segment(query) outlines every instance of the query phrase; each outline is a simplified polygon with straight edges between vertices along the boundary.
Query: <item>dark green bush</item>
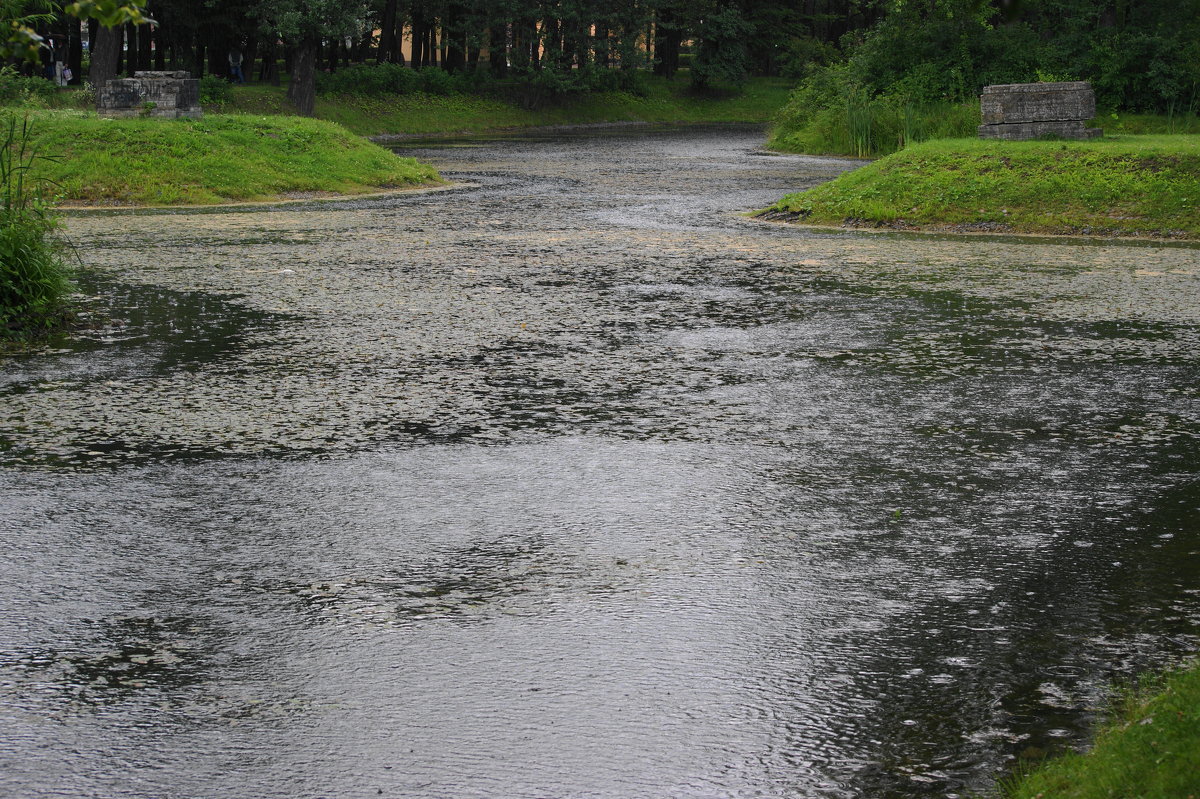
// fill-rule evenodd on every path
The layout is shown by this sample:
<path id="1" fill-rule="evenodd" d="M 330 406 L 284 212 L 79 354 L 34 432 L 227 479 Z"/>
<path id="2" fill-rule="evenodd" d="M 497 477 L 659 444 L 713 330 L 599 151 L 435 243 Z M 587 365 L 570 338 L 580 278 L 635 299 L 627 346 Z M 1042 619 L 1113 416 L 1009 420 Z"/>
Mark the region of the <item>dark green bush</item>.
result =
<path id="1" fill-rule="evenodd" d="M 52 103 L 58 92 L 58 88 L 53 82 L 40 77 L 30 77 L 24 76 L 11 66 L 0 67 L 0 105 L 17 105 L 26 104 L 33 100 L 33 104 L 45 106 Z"/>
<path id="2" fill-rule="evenodd" d="M 575 78 L 582 90 L 593 92 L 623 92 L 642 98 L 649 96 L 649 87 L 644 71 L 635 69 L 613 69 L 590 66 L 574 70 Z"/>
<path id="3" fill-rule="evenodd" d="M 232 92 L 232 86 L 226 78 L 206 73 L 200 80 L 200 98 L 202 105 L 222 105 L 230 100 Z"/>
<path id="4" fill-rule="evenodd" d="M 437 67 L 424 67 L 416 71 L 419 81 L 418 85 L 419 91 L 426 94 L 444 96 L 459 93 L 463 83 L 459 76 Z"/>
<path id="5" fill-rule="evenodd" d="M 437 67 L 424 67 L 416 70 L 400 64 L 385 63 L 376 65 L 360 64 L 340 69 L 331 73 L 320 73 L 317 77 L 317 91 L 322 94 L 360 96 L 369 97 L 418 93 L 443 96 L 481 90 L 486 87 L 487 79 L 482 73 L 468 72 L 452 73 Z"/>
<path id="6" fill-rule="evenodd" d="M 584 89 L 572 70 L 567 70 L 556 67 L 552 64 L 544 64 L 541 69 L 528 69 L 518 74 L 508 85 L 508 92 L 510 99 L 523 108 L 534 110 L 563 103 L 570 97 L 581 93 Z"/>
<path id="7" fill-rule="evenodd" d="M 415 70 L 400 64 L 384 63 L 376 65 L 359 64 L 338 70 L 332 73 L 318 73 L 317 78 L 317 91 L 324 94 L 337 94 L 359 96 L 378 96 L 390 94 L 408 94 L 419 90 L 420 80 Z"/>

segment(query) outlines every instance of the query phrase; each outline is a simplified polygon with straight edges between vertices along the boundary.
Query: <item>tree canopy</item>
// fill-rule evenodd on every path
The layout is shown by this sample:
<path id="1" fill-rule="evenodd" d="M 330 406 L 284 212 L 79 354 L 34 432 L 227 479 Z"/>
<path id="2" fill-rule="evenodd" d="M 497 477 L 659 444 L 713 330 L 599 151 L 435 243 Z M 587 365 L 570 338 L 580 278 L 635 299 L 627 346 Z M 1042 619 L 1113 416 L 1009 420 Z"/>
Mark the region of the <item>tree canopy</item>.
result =
<path id="1" fill-rule="evenodd" d="M 580 76 L 650 69 L 669 77 L 684 69 L 698 89 L 735 85 L 748 74 L 810 78 L 817 70 L 834 68 L 841 84 L 870 95 L 899 94 L 919 100 L 971 98 L 986 84 L 1060 78 L 1091 80 L 1103 106 L 1163 111 L 1195 108 L 1200 77 L 1200 0 L 687 0 L 79 0 L 60 7 L 50 0 L 0 0 L 0 14 L 9 24 L 5 55 L 29 54 L 42 44 L 48 21 L 65 13 L 111 26 L 126 42 L 117 55 L 127 69 L 169 66 L 201 73 L 226 74 L 228 51 L 240 50 L 259 80 L 269 79 L 280 60 L 292 74 L 290 95 L 301 111 L 310 112 L 316 76 L 353 64 L 398 64 L 530 79 L 552 87 Z M 615 80 L 590 80 L 589 87 L 629 85 Z"/>

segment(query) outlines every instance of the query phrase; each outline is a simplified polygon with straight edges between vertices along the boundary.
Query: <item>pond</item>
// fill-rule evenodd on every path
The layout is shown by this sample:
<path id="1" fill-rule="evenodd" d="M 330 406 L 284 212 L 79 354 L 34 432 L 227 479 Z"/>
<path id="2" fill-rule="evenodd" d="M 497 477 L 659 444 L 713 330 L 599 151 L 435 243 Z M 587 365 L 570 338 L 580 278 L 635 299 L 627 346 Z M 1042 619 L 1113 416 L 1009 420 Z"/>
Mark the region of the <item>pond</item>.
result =
<path id="1" fill-rule="evenodd" d="M 1112 684 L 1196 651 L 1200 562 L 1197 436 L 1200 431 L 1200 249 L 1157 243 L 826 232 L 756 222 L 738 214 L 854 167 L 857 162 L 765 153 L 757 128 L 621 129 L 406 145 L 460 185 L 448 191 L 352 201 L 188 212 L 103 212 L 71 216 L 67 230 L 87 267 L 81 279 L 89 327 L 79 339 L 0 363 L 0 794 L 28 797 L 871 797 L 956 797 L 985 789 L 1018 760 L 1084 743 Z"/>

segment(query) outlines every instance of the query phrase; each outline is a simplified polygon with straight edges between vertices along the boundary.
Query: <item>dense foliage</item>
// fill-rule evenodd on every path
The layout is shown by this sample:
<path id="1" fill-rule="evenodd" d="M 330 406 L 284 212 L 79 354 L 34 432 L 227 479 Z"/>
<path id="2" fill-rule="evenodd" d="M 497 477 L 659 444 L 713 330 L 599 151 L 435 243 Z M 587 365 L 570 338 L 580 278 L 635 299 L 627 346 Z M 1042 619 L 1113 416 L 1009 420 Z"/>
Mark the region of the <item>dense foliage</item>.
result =
<path id="1" fill-rule="evenodd" d="M 806 81 L 802 99 L 808 109 L 817 89 L 825 93 L 824 108 L 852 99 L 899 98 L 918 105 L 971 101 L 985 84 L 1050 79 L 1092 80 L 1104 108 L 1175 113 L 1195 110 L 1200 79 L 1200 0 L 705 0 L 148 0 L 144 10 L 157 24 L 124 24 L 110 34 L 94 27 L 94 40 L 122 36 L 124 44 L 111 48 L 114 72 L 154 68 L 182 68 L 225 76 L 234 71 L 228 56 L 239 53 L 247 80 L 276 81 L 280 64 L 290 73 L 289 96 L 307 114 L 319 82 L 328 91 L 343 91 L 349 81 L 323 78 L 355 65 L 399 65 L 523 81 L 549 97 L 610 87 L 615 81 L 603 75 L 648 69 L 667 77 L 685 68 L 694 88 L 735 87 L 748 75 L 781 75 Z M 63 16 L 54 24 L 51 0 L 0 0 L 49 38 L 72 42 L 72 18 Z M 401 93 L 427 83 L 436 91 L 449 91 L 453 85 L 427 76 L 415 81 L 394 71 L 360 72 L 353 83 L 360 87 L 395 86 Z M 121 5 L 115 0 L 88 0 L 92 12 Z"/>
<path id="2" fill-rule="evenodd" d="M 838 50 L 810 60 L 801 83 L 778 120 L 772 141 L 785 149 L 875 156 L 936 135 L 967 135 L 973 132 L 978 93 L 987 84 L 1064 80 L 1090 80 L 1102 113 L 1138 111 L 1180 116 L 1195 115 L 1200 99 L 1200 0 L 934 0 L 928 3 L 892 0 L 876 24 L 843 37 Z"/>

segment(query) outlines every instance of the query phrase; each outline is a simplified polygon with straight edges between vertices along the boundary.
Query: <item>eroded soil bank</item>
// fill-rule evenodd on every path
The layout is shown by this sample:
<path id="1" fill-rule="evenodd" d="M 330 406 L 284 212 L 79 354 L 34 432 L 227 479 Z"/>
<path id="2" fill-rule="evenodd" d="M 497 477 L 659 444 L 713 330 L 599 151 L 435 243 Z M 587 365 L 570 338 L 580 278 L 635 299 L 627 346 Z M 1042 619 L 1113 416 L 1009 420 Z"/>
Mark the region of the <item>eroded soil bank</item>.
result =
<path id="1" fill-rule="evenodd" d="M 475 188 L 341 203 L 183 213 L 95 213 L 73 217 L 68 227 L 88 266 L 89 307 L 106 323 L 88 340 L 0 364 L 0 530 L 6 553 L 0 578 L 0 793 L 25 796 L 400 797 L 954 796 L 985 788 L 1014 758 L 1082 740 L 1109 681 L 1195 648 L 1199 502 L 1196 466 L 1200 250 L 1168 245 L 824 233 L 756 222 L 735 215 L 832 176 L 852 163 L 762 153 L 760 131 L 722 128 L 413 144 L 405 150 Z"/>

